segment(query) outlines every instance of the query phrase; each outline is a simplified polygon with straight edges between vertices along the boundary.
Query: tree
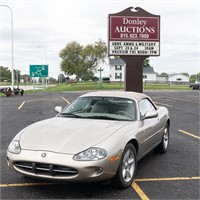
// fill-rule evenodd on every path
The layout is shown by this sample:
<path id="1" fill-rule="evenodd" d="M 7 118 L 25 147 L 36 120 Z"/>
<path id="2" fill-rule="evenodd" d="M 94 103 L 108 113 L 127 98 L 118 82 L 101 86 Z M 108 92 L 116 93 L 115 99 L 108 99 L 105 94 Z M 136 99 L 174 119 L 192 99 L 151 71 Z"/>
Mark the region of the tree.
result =
<path id="1" fill-rule="evenodd" d="M 192 74 L 189 79 L 190 82 L 193 83 L 196 81 L 200 81 L 200 73 L 196 74 Z"/>
<path id="2" fill-rule="evenodd" d="M 84 73 L 81 77 L 82 80 L 84 81 L 88 81 L 93 79 L 94 75 L 95 74 L 91 71 Z"/>
<path id="3" fill-rule="evenodd" d="M 59 56 L 63 59 L 61 63 L 61 70 L 65 72 L 66 74 L 71 75 L 75 74 L 78 76 L 80 76 L 83 72 L 83 68 L 82 63 L 83 65 L 82 58 L 83 46 L 74 41 L 70 43 L 60 52 Z"/>
<path id="4" fill-rule="evenodd" d="M 55 78 L 51 77 L 49 77 L 48 82 L 50 84 L 55 84 L 57 81 Z"/>
<path id="5" fill-rule="evenodd" d="M 150 60 L 147 58 L 144 60 L 143 67 L 150 67 L 150 62 L 149 64 Z"/>
<path id="6" fill-rule="evenodd" d="M 10 82 L 11 80 L 11 71 L 6 67 L 0 66 L 0 81 L 8 80 L 6 81 Z"/>
<path id="7" fill-rule="evenodd" d="M 66 80 L 65 76 L 63 74 L 59 74 L 58 77 L 58 82 L 61 83 L 65 82 Z"/>
<path id="8" fill-rule="evenodd" d="M 25 74 L 23 75 L 21 75 L 21 79 L 22 79 L 24 83 L 30 83 L 30 79 L 31 79 L 29 75 Z"/>
<path id="9" fill-rule="evenodd" d="M 89 44 L 85 47 L 74 41 L 67 44 L 65 48 L 61 50 L 59 56 L 63 59 L 61 63 L 61 70 L 65 72 L 65 73 L 69 75 L 74 75 L 74 73 L 77 77 L 78 81 L 84 74 L 93 73 L 96 71 L 96 68 L 100 62 L 104 62 L 106 55 L 107 48 L 105 42 L 101 41 L 103 40 L 99 40 L 93 44 Z"/>

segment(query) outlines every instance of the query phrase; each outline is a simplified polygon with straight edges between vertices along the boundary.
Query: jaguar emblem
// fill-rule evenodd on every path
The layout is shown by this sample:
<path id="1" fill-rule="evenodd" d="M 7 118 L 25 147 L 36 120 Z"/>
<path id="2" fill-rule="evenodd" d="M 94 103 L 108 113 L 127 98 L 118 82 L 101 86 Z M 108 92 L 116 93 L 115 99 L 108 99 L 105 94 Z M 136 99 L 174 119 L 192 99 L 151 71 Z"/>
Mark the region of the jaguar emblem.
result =
<path id="1" fill-rule="evenodd" d="M 46 156 L 46 153 L 42 153 L 41 156 L 43 158 L 47 157 Z"/>

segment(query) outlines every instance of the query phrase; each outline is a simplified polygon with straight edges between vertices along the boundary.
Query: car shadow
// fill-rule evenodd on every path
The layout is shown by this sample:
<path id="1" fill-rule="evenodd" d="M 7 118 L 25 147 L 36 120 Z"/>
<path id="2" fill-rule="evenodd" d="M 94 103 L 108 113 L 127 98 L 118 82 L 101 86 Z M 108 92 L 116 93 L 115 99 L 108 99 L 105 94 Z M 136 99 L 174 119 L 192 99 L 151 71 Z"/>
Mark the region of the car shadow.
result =
<path id="1" fill-rule="evenodd" d="M 23 188 L 23 196 L 21 196 L 21 199 L 35 199 L 36 197 L 40 197 L 40 199 L 125 199 L 133 199 L 138 198 L 139 200 L 137 193 L 132 189 L 134 188 L 130 187 L 126 189 L 118 189 L 112 186 L 109 181 L 93 183 L 81 183 L 53 182 L 39 181 L 26 177 L 22 177 L 20 182 L 28 183 L 31 185 L 27 186 L 26 185 L 25 191 Z"/>

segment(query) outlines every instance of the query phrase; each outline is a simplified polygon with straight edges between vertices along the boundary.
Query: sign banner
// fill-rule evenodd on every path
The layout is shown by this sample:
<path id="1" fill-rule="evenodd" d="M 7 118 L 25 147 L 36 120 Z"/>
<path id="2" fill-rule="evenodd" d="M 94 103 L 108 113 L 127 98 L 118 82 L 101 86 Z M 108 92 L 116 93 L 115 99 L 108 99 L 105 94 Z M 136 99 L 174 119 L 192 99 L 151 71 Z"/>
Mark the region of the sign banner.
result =
<path id="1" fill-rule="evenodd" d="M 48 77 L 48 65 L 30 65 L 30 77 Z"/>
<path id="2" fill-rule="evenodd" d="M 117 16 L 109 15 L 109 45 L 109 55 L 133 55 L 160 56 L 160 17 L 158 16 L 153 17 L 131 16 Z"/>
<path id="3" fill-rule="evenodd" d="M 109 46 L 110 44 L 110 48 L 109 51 L 110 55 L 141 55 L 158 56 L 159 54 L 159 42 L 149 42 L 139 41 L 135 42 L 129 41 L 126 42 L 122 41 L 110 41 Z"/>
<path id="4" fill-rule="evenodd" d="M 120 39 L 127 40 L 137 40 L 144 41 L 153 40 L 158 41 L 159 39 L 159 18 L 157 17 L 137 17 L 117 16 L 110 16 L 110 40 L 122 40 Z"/>

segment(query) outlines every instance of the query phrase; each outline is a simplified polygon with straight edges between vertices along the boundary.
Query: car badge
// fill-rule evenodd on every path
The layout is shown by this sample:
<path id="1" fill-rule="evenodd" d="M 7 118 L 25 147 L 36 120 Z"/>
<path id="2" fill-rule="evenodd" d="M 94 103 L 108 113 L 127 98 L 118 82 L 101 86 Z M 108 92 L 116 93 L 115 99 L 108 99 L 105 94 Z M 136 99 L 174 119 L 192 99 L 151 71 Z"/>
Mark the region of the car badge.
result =
<path id="1" fill-rule="evenodd" d="M 41 156 L 42 158 L 46 157 L 46 153 L 42 153 Z"/>

